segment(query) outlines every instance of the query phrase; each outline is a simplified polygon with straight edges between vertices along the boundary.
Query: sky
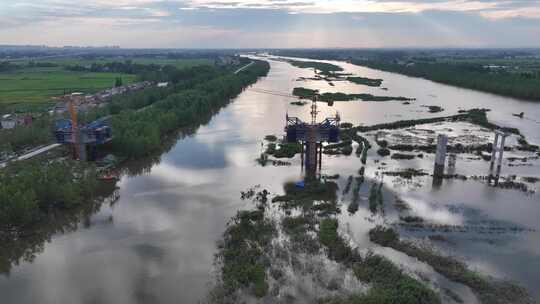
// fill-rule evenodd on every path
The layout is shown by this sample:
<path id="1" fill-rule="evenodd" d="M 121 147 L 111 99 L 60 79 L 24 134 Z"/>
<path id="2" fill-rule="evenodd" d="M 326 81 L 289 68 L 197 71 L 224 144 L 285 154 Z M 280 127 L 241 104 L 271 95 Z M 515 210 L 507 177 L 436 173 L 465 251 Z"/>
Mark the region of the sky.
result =
<path id="1" fill-rule="evenodd" d="M 540 0 L 0 0 L 0 44 L 32 44 L 56 46 L 72 45 L 83 46 L 119 46 L 129 48 L 299 48 L 340 47 L 347 48 L 388 47 L 540 47 Z"/>

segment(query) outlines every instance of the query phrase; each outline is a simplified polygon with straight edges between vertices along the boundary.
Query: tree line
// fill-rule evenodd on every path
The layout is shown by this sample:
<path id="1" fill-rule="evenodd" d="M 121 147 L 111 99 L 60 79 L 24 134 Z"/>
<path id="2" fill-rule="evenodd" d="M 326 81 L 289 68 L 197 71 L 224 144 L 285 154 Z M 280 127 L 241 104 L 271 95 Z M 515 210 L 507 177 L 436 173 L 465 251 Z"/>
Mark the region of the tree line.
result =
<path id="1" fill-rule="evenodd" d="M 516 73 L 501 71 L 495 72 L 488 70 L 476 64 L 424 63 L 404 64 L 398 64 L 393 62 L 375 61 L 366 61 L 352 60 L 352 63 L 368 67 L 415 77 L 423 78 L 437 82 L 501 95 L 525 99 L 540 101 L 540 78 L 534 73 Z"/>
<path id="2" fill-rule="evenodd" d="M 118 115 L 114 115 L 112 119 L 114 138 L 112 143 L 114 152 L 119 155 L 130 158 L 136 158 L 146 156 L 160 148 L 162 136 L 179 128 L 192 126 L 210 116 L 227 104 L 247 86 L 255 82 L 258 78 L 267 74 L 269 67 L 268 62 L 258 62 L 238 74 L 225 74 L 200 83 L 190 88 L 179 91 L 153 103 L 151 107 L 147 107 L 140 111 L 130 110 L 121 111 Z"/>
<path id="3" fill-rule="evenodd" d="M 143 64 L 133 63 L 130 59 L 122 62 L 118 61 L 103 63 L 92 63 L 89 65 L 84 65 L 78 64 L 65 66 L 65 69 L 69 71 L 84 72 L 105 73 L 103 72 L 116 73 L 131 74 L 138 75 L 139 80 L 162 81 L 167 81 L 179 74 L 182 71 L 171 65 L 167 65 L 163 66 L 155 64 Z"/>
<path id="4" fill-rule="evenodd" d="M 0 72 L 10 72 L 19 68 L 19 66 L 6 61 L 2 61 L 4 62 L 0 62 Z"/>
<path id="5" fill-rule="evenodd" d="M 0 230 L 5 231 L 19 230 L 39 221 L 55 209 L 68 209 L 88 201 L 94 197 L 97 186 L 97 175 L 94 167 L 68 160 L 48 162 L 44 164 L 38 160 L 21 163 L 13 163 L 0 171 Z"/>
<path id="6" fill-rule="evenodd" d="M 168 86 L 164 88 L 154 87 L 145 88 L 144 90 L 129 92 L 119 95 L 115 95 L 112 99 L 105 107 L 94 109 L 80 116 L 83 122 L 89 122 L 108 115 L 116 115 L 123 111 L 132 110 L 138 110 L 151 105 L 156 102 L 164 99 L 170 95 L 179 93 L 186 90 L 191 89 L 200 83 L 225 75 L 231 71 L 211 66 L 201 66 L 183 69 L 179 69 L 172 67 L 169 69 L 155 72 L 158 74 L 155 78 L 170 82 Z"/>
<path id="7" fill-rule="evenodd" d="M 194 75 L 207 73 L 210 70 L 214 69 L 214 67 L 201 65 L 189 68 L 180 69 L 172 65 L 144 64 L 133 63 L 130 59 L 122 62 L 118 61 L 105 63 L 93 63 L 89 65 L 81 65 L 79 64 L 66 66 L 65 69 L 70 71 L 85 72 L 94 72 L 98 73 L 103 72 L 107 72 L 129 74 L 133 74 L 138 75 L 139 80 L 158 81 L 171 81 L 175 83 L 193 77 Z"/>

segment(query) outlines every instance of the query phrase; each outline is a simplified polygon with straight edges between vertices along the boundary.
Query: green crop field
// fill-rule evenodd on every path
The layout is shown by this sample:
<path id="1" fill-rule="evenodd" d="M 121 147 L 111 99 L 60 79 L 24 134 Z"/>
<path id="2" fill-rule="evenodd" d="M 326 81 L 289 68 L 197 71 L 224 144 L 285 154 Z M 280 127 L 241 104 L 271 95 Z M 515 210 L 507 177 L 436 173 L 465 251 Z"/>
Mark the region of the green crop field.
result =
<path id="1" fill-rule="evenodd" d="M 65 90 L 72 91 L 79 91 L 85 93 L 90 93 L 98 91 L 102 89 L 113 87 L 116 77 L 121 77 L 125 84 L 135 81 L 136 76 L 132 75 L 115 73 L 100 73 L 74 72 L 65 70 L 61 67 L 55 67 L 51 68 L 27 68 L 10 72 L 0 73 L 0 104 L 39 103 L 51 101 L 49 97 L 61 95 Z"/>
<path id="2" fill-rule="evenodd" d="M 103 64 L 113 62 L 124 62 L 129 59 L 134 63 L 143 64 L 172 65 L 180 69 L 213 64 L 211 59 L 171 59 L 158 57 L 151 58 L 112 57 L 89 59 L 78 57 L 64 57 L 62 58 L 50 58 L 39 60 L 33 60 L 34 63 L 51 63 L 53 67 L 40 67 L 31 65 L 28 60 L 15 61 L 11 63 L 21 66 L 21 68 L 5 72 L 0 72 L 0 113 L 12 111 L 21 111 L 44 110 L 55 102 L 51 97 L 62 95 L 64 91 L 88 93 L 94 93 L 104 89 L 113 87 L 117 77 L 122 78 L 123 85 L 137 81 L 137 75 L 129 74 L 102 72 L 71 71 L 66 69 L 67 66 L 89 66 L 93 63 Z"/>

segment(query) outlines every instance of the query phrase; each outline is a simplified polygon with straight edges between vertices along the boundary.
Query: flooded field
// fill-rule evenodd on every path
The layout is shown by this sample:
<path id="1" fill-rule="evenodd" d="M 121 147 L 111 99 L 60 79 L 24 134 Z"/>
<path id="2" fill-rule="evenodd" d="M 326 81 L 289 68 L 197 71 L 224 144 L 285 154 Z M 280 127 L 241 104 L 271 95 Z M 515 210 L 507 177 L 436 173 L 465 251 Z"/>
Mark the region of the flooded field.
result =
<path id="1" fill-rule="evenodd" d="M 26 250 L 34 252 L 11 266 L 10 274 L 0 275 L 0 293 L 5 303 L 196 303 L 207 298 L 217 275 L 214 257 L 228 221 L 240 210 L 252 210 L 255 206 L 250 199 L 241 199 L 240 192 L 255 186 L 270 191 L 271 198 L 284 193 L 284 183 L 303 179 L 300 156 L 282 160 L 291 164 L 261 166 L 256 160 L 265 149 L 265 135 L 282 137 L 286 114 L 309 120 L 310 107 L 293 105 L 290 98 L 264 94 L 248 89 L 193 134 L 179 137 L 155 162 L 134 174 L 124 175 L 118 185 L 119 200 L 112 204 L 103 204 L 82 221 L 73 218 L 72 229 L 55 232 L 47 241 L 31 243 Z M 434 144 L 438 133 L 448 134 L 451 146 L 478 147 L 493 142 L 494 132 L 467 121 L 443 121 L 389 130 L 383 129 L 360 133 L 372 144 L 365 164 L 355 155 L 324 155 L 320 174 L 328 176 L 339 174 L 333 181 L 339 188 L 336 199 L 340 210 L 335 215 L 339 222 L 339 233 L 353 247 L 363 254 L 372 251 L 387 257 L 406 272 L 439 292 L 444 303 L 475 303 L 480 301 L 470 288 L 450 280 L 425 263 L 400 251 L 372 243 L 368 232 L 380 223 L 395 228 L 403 238 L 464 262 L 471 269 L 495 278 L 509 280 L 523 286 L 539 302 L 540 296 L 536 283 L 540 281 L 540 160 L 537 152 L 524 151 L 517 135 L 508 137 L 499 186 L 490 185 L 486 177 L 490 174 L 490 162 L 485 158 L 489 153 L 478 148 L 468 151 L 450 151 L 452 162 L 447 167 L 448 178 L 434 184 L 432 178 L 434 154 L 429 151 L 398 149 L 397 145 L 426 146 Z M 530 144 L 540 144 L 540 105 L 535 103 L 447 86 L 424 80 L 364 68 L 341 62 L 329 62 L 343 67 L 344 73 L 383 80 L 380 88 L 343 81 L 315 80 L 314 70 L 295 67 L 277 58 L 265 57 L 271 64 L 270 74 L 251 88 L 291 94 L 297 86 L 321 91 L 408 97 L 415 100 L 408 103 L 400 101 L 372 102 L 353 101 L 337 102 L 331 107 L 319 102 L 319 119 L 339 113 L 342 120 L 356 126 L 366 126 L 403 120 L 448 116 L 473 108 L 486 108 L 489 121 L 500 126 L 517 128 Z M 271 281 L 270 294 L 299 303 L 309 303 L 322 296 L 360 292 L 368 288 L 349 271 L 319 252 L 297 254 L 296 268 L 284 262 L 279 248 L 287 248 L 286 239 L 279 238 L 272 243 L 272 259 L 281 279 Z M 376 211 L 370 210 L 370 191 L 374 184 L 381 184 L 380 192 L 385 201 Z M 269 205 L 266 213 L 278 223 L 285 214 L 284 209 Z M 391 152 L 382 157 L 378 152 L 383 140 Z M 365 180 L 349 182 L 363 168 Z M 431 114 L 428 106 L 441 106 L 444 111 Z M 276 281 L 287 287 L 276 290 Z M 525 112 L 522 119 L 511 114 Z M 409 169 L 417 170 L 412 174 L 402 174 Z M 353 200 L 357 206 L 349 208 Z"/>

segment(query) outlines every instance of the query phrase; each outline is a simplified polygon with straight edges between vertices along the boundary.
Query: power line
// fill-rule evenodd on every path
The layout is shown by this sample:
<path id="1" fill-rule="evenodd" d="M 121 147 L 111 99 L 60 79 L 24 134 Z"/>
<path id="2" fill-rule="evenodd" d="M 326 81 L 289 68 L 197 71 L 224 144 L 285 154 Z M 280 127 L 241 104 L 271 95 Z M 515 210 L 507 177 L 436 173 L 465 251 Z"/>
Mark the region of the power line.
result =
<path id="1" fill-rule="evenodd" d="M 258 93 L 266 94 L 284 97 L 296 99 L 302 99 L 301 97 L 282 92 L 269 90 L 265 89 L 254 89 L 252 88 L 247 90 Z"/>

